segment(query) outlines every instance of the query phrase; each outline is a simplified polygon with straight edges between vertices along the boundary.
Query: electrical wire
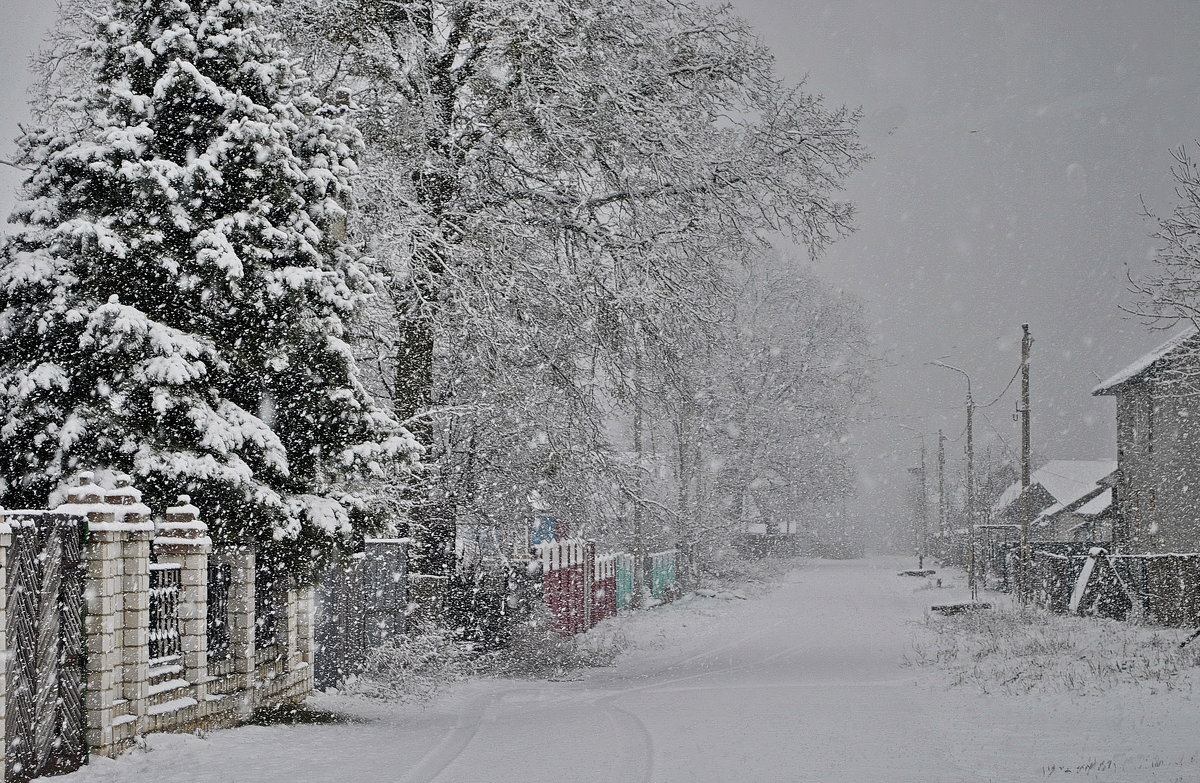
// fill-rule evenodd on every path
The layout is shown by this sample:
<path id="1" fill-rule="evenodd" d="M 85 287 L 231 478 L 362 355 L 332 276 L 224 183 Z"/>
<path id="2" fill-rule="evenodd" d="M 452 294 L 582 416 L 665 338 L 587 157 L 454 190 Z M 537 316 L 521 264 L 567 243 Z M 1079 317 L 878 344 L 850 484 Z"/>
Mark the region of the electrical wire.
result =
<path id="1" fill-rule="evenodd" d="M 1007 384 L 997 397 L 988 403 L 983 405 L 976 405 L 975 408 L 988 408 L 1000 401 L 1009 390 L 1016 379 L 1020 374 L 1025 364 L 1021 362 Z"/>
<path id="2" fill-rule="evenodd" d="M 1011 458 L 1017 460 L 1017 455 L 1012 447 L 987 415 L 981 412 L 981 415 L 999 440 L 1004 448 L 1005 453 Z"/>

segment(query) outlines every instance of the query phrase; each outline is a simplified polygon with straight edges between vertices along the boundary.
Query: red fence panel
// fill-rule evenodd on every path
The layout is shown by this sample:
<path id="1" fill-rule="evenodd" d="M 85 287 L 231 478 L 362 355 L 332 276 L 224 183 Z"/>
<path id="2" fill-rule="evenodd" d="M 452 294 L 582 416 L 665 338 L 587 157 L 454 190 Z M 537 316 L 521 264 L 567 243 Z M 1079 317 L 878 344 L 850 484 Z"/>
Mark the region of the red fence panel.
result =
<path id="1" fill-rule="evenodd" d="M 553 628 L 562 635 L 573 635 L 587 630 L 592 622 L 592 602 L 595 549 L 594 542 L 576 539 L 543 543 L 536 548 L 543 564 L 543 593 L 545 602 L 551 614 Z"/>
<path id="2" fill-rule="evenodd" d="M 592 626 L 617 613 L 617 567 L 615 555 L 606 555 L 596 558 L 594 566 L 594 577 L 592 593 Z"/>

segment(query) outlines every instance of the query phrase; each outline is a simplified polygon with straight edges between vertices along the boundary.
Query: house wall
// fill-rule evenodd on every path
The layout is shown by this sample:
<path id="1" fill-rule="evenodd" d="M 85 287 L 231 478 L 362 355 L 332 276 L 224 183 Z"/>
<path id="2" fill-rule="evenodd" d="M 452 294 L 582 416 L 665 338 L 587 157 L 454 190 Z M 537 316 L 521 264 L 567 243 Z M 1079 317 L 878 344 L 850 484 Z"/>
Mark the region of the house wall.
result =
<path id="1" fill-rule="evenodd" d="M 1113 524 L 1114 518 L 1110 512 L 1096 516 L 1086 517 L 1080 515 L 1070 514 L 1071 519 L 1065 524 L 1067 532 L 1065 541 L 1088 542 L 1108 542 L 1113 541 Z"/>
<path id="2" fill-rule="evenodd" d="M 1118 481 L 1116 486 L 1119 515 L 1115 526 L 1117 538 L 1128 542 L 1131 551 L 1157 553 L 1200 551 L 1200 461 L 1196 461 L 1196 450 L 1200 442 L 1200 394 L 1176 384 L 1165 386 L 1159 381 L 1151 379 L 1130 386 L 1117 394 Z"/>

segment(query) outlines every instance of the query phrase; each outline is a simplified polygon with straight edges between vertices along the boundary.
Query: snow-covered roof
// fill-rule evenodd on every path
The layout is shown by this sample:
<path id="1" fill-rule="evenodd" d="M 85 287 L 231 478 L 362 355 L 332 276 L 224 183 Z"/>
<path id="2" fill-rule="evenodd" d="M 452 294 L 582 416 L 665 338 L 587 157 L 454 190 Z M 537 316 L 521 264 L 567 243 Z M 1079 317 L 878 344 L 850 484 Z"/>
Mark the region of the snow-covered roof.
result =
<path id="1" fill-rule="evenodd" d="M 1193 325 L 1189 325 L 1158 346 L 1101 383 L 1092 390 L 1092 395 L 1104 395 L 1113 393 L 1117 387 L 1121 386 L 1140 377 L 1191 339 L 1197 335 L 1197 328 Z"/>
<path id="2" fill-rule="evenodd" d="M 1066 505 L 1060 502 L 1057 502 L 1043 509 L 1038 513 L 1037 518 L 1043 525 L 1049 523 L 1045 520 L 1060 512 Z"/>
<path id="3" fill-rule="evenodd" d="M 1113 491 L 1111 487 L 1106 489 L 1094 498 L 1075 510 L 1075 513 L 1084 516 L 1093 516 L 1103 513 L 1111 507 L 1113 500 Z"/>
<path id="4" fill-rule="evenodd" d="M 1044 515 L 1057 505 L 1059 511 L 1097 490 L 1097 483 L 1116 470 L 1117 464 L 1115 460 L 1052 460 L 1031 474 L 1030 485 L 1041 485 L 1056 501 L 1045 510 L 1037 510 Z M 1001 511 L 1018 499 L 1021 493 L 1021 482 L 1015 482 L 1003 491 L 993 507 L 993 511 Z"/>

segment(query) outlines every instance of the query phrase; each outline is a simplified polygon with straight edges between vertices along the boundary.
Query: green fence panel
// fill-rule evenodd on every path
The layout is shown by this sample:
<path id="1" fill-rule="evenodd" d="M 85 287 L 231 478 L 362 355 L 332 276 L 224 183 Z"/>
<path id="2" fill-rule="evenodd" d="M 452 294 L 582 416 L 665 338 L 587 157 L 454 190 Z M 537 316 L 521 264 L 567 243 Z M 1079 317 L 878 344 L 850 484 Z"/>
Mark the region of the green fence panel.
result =
<path id="1" fill-rule="evenodd" d="M 628 609 L 633 604 L 634 590 L 634 580 L 633 559 L 631 555 L 621 554 L 616 557 L 617 603 L 618 610 Z"/>
<path id="2" fill-rule="evenodd" d="M 660 600 L 670 600 L 677 591 L 677 553 L 673 550 L 651 555 L 651 593 L 654 598 Z"/>

